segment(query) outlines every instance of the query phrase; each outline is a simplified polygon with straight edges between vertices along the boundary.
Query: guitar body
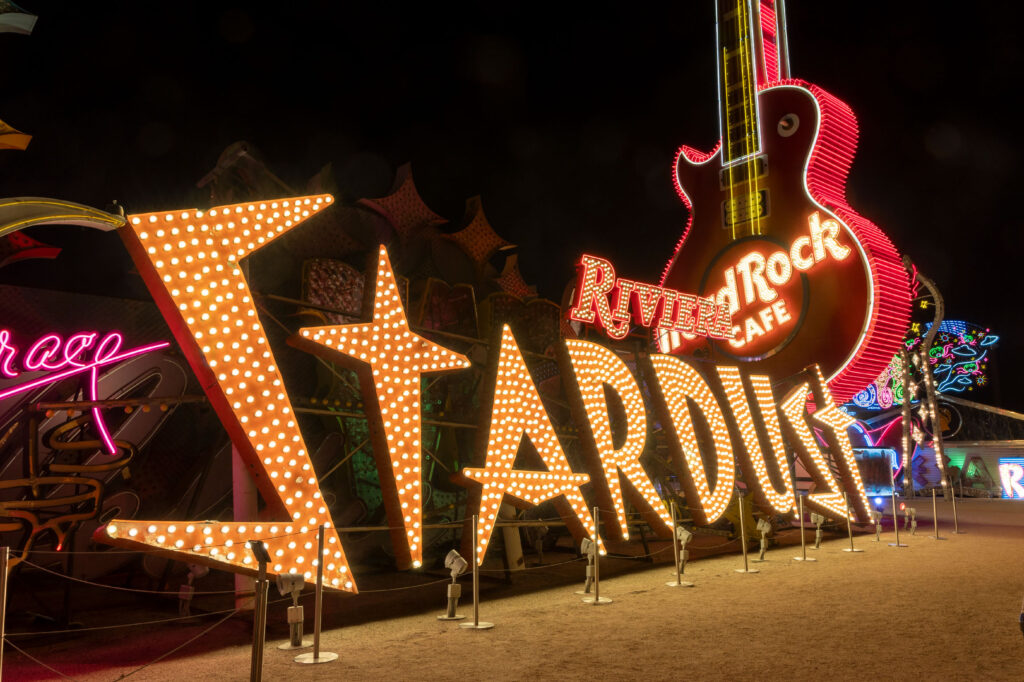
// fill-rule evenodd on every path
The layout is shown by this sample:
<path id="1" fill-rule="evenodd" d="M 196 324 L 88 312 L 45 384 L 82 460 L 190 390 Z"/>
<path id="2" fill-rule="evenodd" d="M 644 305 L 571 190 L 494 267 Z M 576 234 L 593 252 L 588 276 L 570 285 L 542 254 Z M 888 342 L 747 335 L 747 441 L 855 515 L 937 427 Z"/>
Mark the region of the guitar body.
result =
<path id="1" fill-rule="evenodd" d="M 732 341 L 692 338 L 673 331 L 657 339 L 661 351 L 741 363 L 780 382 L 814 362 L 819 363 L 837 401 L 846 401 L 876 378 L 898 349 L 909 319 L 911 297 L 908 278 L 897 252 L 878 227 L 856 213 L 845 201 L 845 179 L 855 151 L 857 131 L 855 116 L 846 104 L 813 85 L 791 79 L 768 84 L 757 91 L 757 119 L 760 123 L 760 153 L 741 163 L 749 169 L 739 179 L 723 168 L 721 144 L 709 155 L 684 146 L 677 156 L 675 171 L 676 187 L 690 212 L 689 223 L 661 281 L 665 287 L 717 298 L 719 304 L 730 305 L 736 337 Z"/>

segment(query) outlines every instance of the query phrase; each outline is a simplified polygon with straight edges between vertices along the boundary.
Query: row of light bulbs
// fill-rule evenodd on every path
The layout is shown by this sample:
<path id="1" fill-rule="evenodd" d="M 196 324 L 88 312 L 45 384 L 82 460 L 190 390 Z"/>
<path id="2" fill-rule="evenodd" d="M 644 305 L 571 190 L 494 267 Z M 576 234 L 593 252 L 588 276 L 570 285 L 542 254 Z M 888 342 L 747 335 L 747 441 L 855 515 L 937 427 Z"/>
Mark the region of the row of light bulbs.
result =
<path id="1" fill-rule="evenodd" d="M 128 216 L 130 231 L 125 237 L 140 269 L 158 300 L 168 297 L 183 327 L 170 323 L 182 348 L 197 350 L 198 359 L 213 371 L 215 384 L 205 387 L 224 425 L 236 424 L 246 439 L 235 443 L 241 455 L 260 467 L 263 494 L 277 497 L 290 519 L 284 524 L 114 520 L 103 529 L 108 540 L 118 543 L 140 544 L 235 568 L 251 569 L 254 559 L 246 549 L 248 540 L 263 539 L 274 562 L 269 568 L 276 573 L 298 572 L 310 581 L 319 562 L 316 549 L 318 526 L 325 526 L 324 576 L 326 585 L 345 590 L 356 590 L 339 538 L 334 528 L 280 374 L 240 264 L 242 258 L 290 230 L 332 203 L 329 195 L 221 206 L 206 211 L 188 210 Z M 212 400 L 218 393 L 224 400 Z"/>

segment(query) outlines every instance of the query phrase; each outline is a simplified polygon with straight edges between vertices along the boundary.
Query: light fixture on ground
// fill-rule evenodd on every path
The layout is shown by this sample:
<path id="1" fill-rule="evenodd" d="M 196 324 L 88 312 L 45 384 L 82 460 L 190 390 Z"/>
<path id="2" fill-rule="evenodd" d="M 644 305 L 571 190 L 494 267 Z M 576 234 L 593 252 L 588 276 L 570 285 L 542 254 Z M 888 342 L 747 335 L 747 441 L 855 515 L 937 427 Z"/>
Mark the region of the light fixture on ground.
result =
<path id="1" fill-rule="evenodd" d="M 304 607 L 298 603 L 305 582 L 304 575 L 296 573 L 278 574 L 276 581 L 279 592 L 282 596 L 290 595 L 293 603 L 287 610 L 287 620 L 289 627 L 289 641 L 278 645 L 278 649 L 286 650 L 311 647 L 313 641 L 303 640 Z"/>
<path id="2" fill-rule="evenodd" d="M 692 582 L 680 580 L 685 571 L 685 565 L 690 554 L 686 548 L 688 542 L 692 539 L 693 533 L 686 528 L 676 525 L 674 540 L 676 547 L 676 568 L 675 572 L 676 578 L 674 581 L 667 582 L 666 585 L 672 587 L 694 587 Z M 673 502 L 672 511 L 673 519 L 675 515 L 674 503 Z"/>
<path id="3" fill-rule="evenodd" d="M 589 538 L 584 537 L 581 542 L 580 553 L 587 558 L 586 574 L 584 588 L 575 592 L 576 594 L 585 595 L 590 595 L 594 580 L 594 565 L 597 552 L 597 545 Z"/>
<path id="4" fill-rule="evenodd" d="M 187 584 L 181 585 L 179 589 L 179 616 L 187 616 L 191 615 L 190 609 L 191 605 L 191 601 L 194 594 L 194 580 L 200 578 L 204 577 L 209 573 L 209 569 L 206 565 L 193 564 L 189 563 L 188 566 Z"/>
<path id="5" fill-rule="evenodd" d="M 904 511 L 904 532 L 910 527 L 911 535 L 916 535 L 917 522 L 916 515 L 916 508 L 905 506 Z"/>
<path id="6" fill-rule="evenodd" d="M 447 555 L 444 563 L 445 567 L 449 569 L 451 574 L 451 582 L 447 587 L 447 609 L 445 614 L 437 616 L 437 620 L 462 620 L 466 616 L 456 613 L 459 599 L 461 596 L 461 586 L 457 582 L 457 578 L 465 571 L 468 566 L 468 562 L 455 550 L 451 550 Z"/>
<path id="7" fill-rule="evenodd" d="M 824 516 L 813 512 L 810 514 L 811 522 L 816 526 L 815 543 L 812 549 L 819 550 L 822 540 L 822 525 L 826 520 Z"/>
<path id="8" fill-rule="evenodd" d="M 870 512 L 871 519 L 875 529 L 875 537 L 874 541 L 878 542 L 880 541 L 881 523 L 883 515 L 881 511 L 873 509 Z"/>
<path id="9" fill-rule="evenodd" d="M 756 562 L 765 562 L 766 560 L 765 556 L 768 544 L 768 534 L 773 530 L 770 521 L 765 518 L 760 518 L 756 524 L 756 528 L 760 536 L 760 546 L 758 559 L 753 560 Z"/>

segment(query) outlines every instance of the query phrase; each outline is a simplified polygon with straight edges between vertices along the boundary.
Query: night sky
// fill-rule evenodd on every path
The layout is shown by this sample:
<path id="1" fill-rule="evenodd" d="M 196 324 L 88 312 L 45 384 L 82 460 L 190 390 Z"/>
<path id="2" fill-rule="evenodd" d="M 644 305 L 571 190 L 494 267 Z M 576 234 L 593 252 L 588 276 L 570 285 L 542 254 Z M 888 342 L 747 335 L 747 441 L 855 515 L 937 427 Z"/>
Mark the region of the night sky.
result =
<path id="1" fill-rule="evenodd" d="M 713 2 L 593 3 L 490 3 L 460 8 L 448 3 L 346 2 L 213 3 L 167 2 L 23 2 L 19 4 L 41 17 L 32 36 L 0 34 L 0 118 L 35 137 L 27 152 L 0 152 L 0 196 L 54 196 L 104 208 L 115 197 L 135 212 L 207 205 L 195 183 L 213 168 L 222 149 L 243 139 L 260 148 L 274 172 L 301 191 L 309 177 L 330 161 L 343 196 L 383 196 L 397 166 L 410 160 L 420 193 L 434 210 L 457 221 L 467 197 L 479 194 L 494 229 L 519 246 L 524 278 L 557 300 L 581 251 L 609 256 L 622 276 L 655 282 L 685 225 L 686 213 L 673 188 L 669 167 L 679 144 L 709 149 L 716 140 Z M 787 3 L 793 74 L 821 86 L 850 104 L 859 117 L 861 136 L 848 190 L 852 206 L 882 227 L 897 247 L 938 283 L 947 301 L 947 316 L 987 325 L 1003 338 L 997 350 L 998 385 L 988 399 L 1007 408 L 1024 409 L 1024 317 L 1018 307 L 1022 219 L 1019 202 L 1020 115 L 1013 101 L 1021 85 L 1021 3 L 850 3 L 791 0 Z M 38 238 L 68 247 L 57 263 L 33 262 L 5 268 L 0 279 L 112 294 L 140 292 L 118 238 L 75 228 L 35 232 Z"/>

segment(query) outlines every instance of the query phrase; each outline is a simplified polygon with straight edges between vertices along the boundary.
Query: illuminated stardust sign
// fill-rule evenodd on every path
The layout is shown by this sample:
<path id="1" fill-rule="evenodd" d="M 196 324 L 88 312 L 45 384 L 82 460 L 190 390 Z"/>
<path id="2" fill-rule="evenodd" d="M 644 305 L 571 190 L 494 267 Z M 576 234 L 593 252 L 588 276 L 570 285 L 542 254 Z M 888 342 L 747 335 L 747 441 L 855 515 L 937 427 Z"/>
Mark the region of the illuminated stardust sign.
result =
<path id="1" fill-rule="evenodd" d="M 122 350 L 123 336 L 118 332 L 109 332 L 101 337 L 98 332 L 78 332 L 66 339 L 57 333 L 46 334 L 30 345 L 22 354 L 8 329 L 0 329 L 0 377 L 12 380 L 17 379 L 24 372 L 47 372 L 42 375 L 0 389 L 0 400 L 75 376 L 85 375 L 87 386 L 87 400 L 98 401 L 97 387 L 100 369 L 149 352 L 168 347 L 169 342 L 161 342 L 126 350 Z M 92 407 L 93 421 L 108 454 L 118 452 L 99 407 Z"/>
<path id="2" fill-rule="evenodd" d="M 656 532 L 669 534 L 672 520 L 640 458 L 649 435 L 650 408 L 670 433 L 674 465 L 699 522 L 711 523 L 721 517 L 733 495 L 735 462 L 756 503 L 781 514 L 792 511 L 794 493 L 782 438 L 787 438 L 816 484 L 808 504 L 827 515 L 845 519 L 844 490 L 861 520 L 867 519 L 866 499 L 846 430 L 852 420 L 838 410 L 817 369 L 803 373 L 794 389 L 777 406 L 766 376 L 743 377 L 735 367 L 720 367 L 714 384 L 681 359 L 665 355 L 650 355 L 649 406 L 631 370 L 613 350 L 588 341 L 566 340 L 560 360 L 588 463 L 588 473 L 572 471 L 510 328 L 506 326 L 492 356 L 490 406 L 481 410 L 480 466 L 463 469 L 463 483 L 471 488 L 467 508 L 479 514 L 482 522 L 470 549 L 483 560 L 502 501 L 529 506 L 552 498 L 575 537 L 597 534 L 583 494 L 589 489 L 600 505 L 614 509 L 617 523 L 607 523 L 601 544 L 629 539 L 625 500 L 650 515 Z M 266 520 L 228 522 L 115 520 L 97 532 L 98 540 L 129 547 L 156 549 L 177 559 L 250 572 L 255 568 L 245 541 L 261 538 L 268 547 L 271 573 L 299 572 L 309 581 L 322 559 L 327 586 L 354 592 L 356 586 L 257 312 L 239 260 L 299 224 L 333 200 L 320 196 L 132 216 L 123 236 L 133 258 L 266 501 Z M 420 377 L 425 373 L 462 371 L 469 366 L 466 357 L 416 334 L 409 327 L 386 250 L 382 247 L 368 276 L 365 322 L 303 329 L 288 342 L 297 347 L 354 364 L 360 375 L 369 424 L 399 567 L 417 566 L 422 558 L 422 510 Z M 613 437 L 609 390 L 626 413 L 626 434 Z M 516 457 L 526 440 L 539 456 L 539 469 L 516 469 Z M 324 557 L 316 557 L 315 536 L 319 524 L 328 528 Z M 837 481 L 815 438 L 826 442 L 839 475 Z M 805 404 L 811 395 L 817 409 L 808 417 Z"/>

